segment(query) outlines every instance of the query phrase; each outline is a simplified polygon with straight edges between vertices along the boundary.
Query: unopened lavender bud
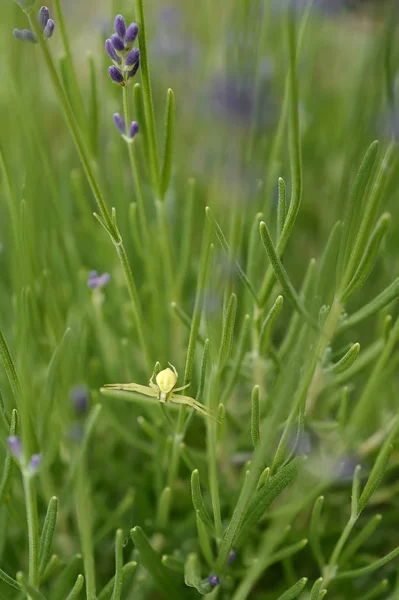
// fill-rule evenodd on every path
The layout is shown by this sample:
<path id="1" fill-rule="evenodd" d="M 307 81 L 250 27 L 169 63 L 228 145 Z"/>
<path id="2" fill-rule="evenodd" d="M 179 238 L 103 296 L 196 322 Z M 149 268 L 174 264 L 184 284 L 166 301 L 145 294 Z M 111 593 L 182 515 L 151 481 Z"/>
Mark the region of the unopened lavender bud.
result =
<path id="1" fill-rule="evenodd" d="M 128 67 L 134 66 L 138 60 L 139 62 L 140 55 L 140 51 L 136 48 L 132 50 L 131 50 L 127 56 L 125 61 L 125 65 Z"/>
<path id="2" fill-rule="evenodd" d="M 139 125 L 137 121 L 133 121 L 130 126 L 129 131 L 129 138 L 132 139 L 138 134 L 139 130 Z"/>
<path id="3" fill-rule="evenodd" d="M 125 49 L 125 45 L 123 39 L 116 34 L 114 34 L 111 36 L 111 40 L 115 50 L 120 51 L 124 51 Z"/>
<path id="4" fill-rule="evenodd" d="M 42 461 L 42 455 L 40 454 L 33 454 L 30 461 L 30 470 L 32 474 L 36 473 L 40 466 Z"/>
<path id="5" fill-rule="evenodd" d="M 114 123 L 119 132 L 123 135 L 126 133 L 126 125 L 125 121 L 122 116 L 118 113 L 113 114 Z"/>
<path id="6" fill-rule="evenodd" d="M 8 436 L 7 441 L 10 451 L 15 458 L 20 459 L 22 455 L 22 444 L 21 440 L 18 436 L 12 435 L 14 436 Z"/>
<path id="7" fill-rule="evenodd" d="M 113 82 L 120 84 L 124 83 L 124 79 L 122 74 L 117 67 L 113 66 L 110 66 L 108 70 L 110 76 Z"/>
<path id="8" fill-rule="evenodd" d="M 20 30 L 22 29 L 13 29 L 13 34 L 18 40 L 26 42 L 35 43 L 38 41 L 36 35 L 30 30 L 26 29 Z"/>
<path id="9" fill-rule="evenodd" d="M 124 37 L 126 33 L 126 26 L 125 21 L 122 15 L 118 14 L 115 19 L 114 26 L 116 34 L 122 38 L 124 38 Z"/>
<path id="10" fill-rule="evenodd" d="M 215 586 L 219 585 L 220 581 L 219 577 L 215 574 L 211 574 L 208 578 L 208 580 L 211 586 Z"/>
<path id="11" fill-rule="evenodd" d="M 138 33 L 138 25 L 134 23 L 131 23 L 127 29 L 124 39 L 126 45 L 130 45 L 133 44 L 137 37 Z"/>
<path id="12" fill-rule="evenodd" d="M 45 39 L 50 39 L 53 34 L 55 26 L 55 24 L 53 20 L 51 19 L 49 19 L 43 32 L 43 35 Z"/>
<path id="13" fill-rule="evenodd" d="M 105 43 L 105 47 L 108 54 L 113 61 L 119 64 L 121 64 L 122 60 L 120 56 L 117 53 L 112 43 L 111 39 L 107 39 Z"/>
<path id="14" fill-rule="evenodd" d="M 133 78 L 136 74 L 139 68 L 140 64 L 140 60 L 138 60 L 135 64 L 132 70 L 128 72 L 128 76 L 129 78 Z"/>
<path id="15" fill-rule="evenodd" d="M 45 28 L 50 17 L 49 9 L 47 7 L 43 6 L 39 9 L 38 13 L 38 17 L 37 15 L 39 25 L 42 30 L 43 32 Z"/>

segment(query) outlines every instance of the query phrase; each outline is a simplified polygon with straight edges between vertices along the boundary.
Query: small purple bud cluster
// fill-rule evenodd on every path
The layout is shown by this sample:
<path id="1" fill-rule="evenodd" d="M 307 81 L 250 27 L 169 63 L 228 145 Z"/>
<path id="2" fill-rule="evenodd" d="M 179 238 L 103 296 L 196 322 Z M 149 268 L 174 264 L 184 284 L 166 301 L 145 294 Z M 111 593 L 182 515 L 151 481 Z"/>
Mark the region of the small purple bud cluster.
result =
<path id="1" fill-rule="evenodd" d="M 115 125 L 117 129 L 128 142 L 132 141 L 139 132 L 139 125 L 137 121 L 133 121 L 130 126 L 128 132 L 126 127 L 126 123 L 122 116 L 118 113 L 115 113 L 113 117 Z"/>
<path id="2" fill-rule="evenodd" d="M 26 467 L 24 463 L 22 442 L 20 437 L 14 435 L 7 438 L 8 445 L 11 453 L 14 457 L 20 464 L 21 466 L 25 471 Z M 36 474 L 41 464 L 42 460 L 41 454 L 33 454 L 30 459 L 26 471 L 28 475 L 32 476 Z"/>
<path id="3" fill-rule="evenodd" d="M 99 276 L 97 271 L 90 271 L 89 274 L 87 284 L 89 288 L 94 289 L 101 288 L 105 286 L 110 280 L 110 276 L 111 277 L 109 273 L 104 273 L 100 275 Z"/>
<path id="4" fill-rule="evenodd" d="M 126 28 L 126 24 L 122 15 L 117 15 L 114 24 L 115 33 L 105 42 L 105 47 L 108 54 L 114 64 L 108 68 L 109 74 L 113 82 L 122 86 L 126 86 L 133 79 L 139 68 L 140 62 L 140 53 L 138 49 L 132 47 L 138 35 L 138 28 L 137 24 L 133 23 Z"/>
<path id="5" fill-rule="evenodd" d="M 217 574 L 212 574 L 210 576 L 209 574 L 208 580 L 209 584 L 214 587 L 220 584 L 220 580 Z"/>
<path id="6" fill-rule="evenodd" d="M 40 28 L 44 39 L 48 39 L 52 37 L 55 27 L 55 23 L 50 17 L 50 13 L 48 7 L 43 6 L 39 9 L 37 17 Z M 17 39 L 21 41 L 33 43 L 37 43 L 38 41 L 36 34 L 32 31 L 28 29 L 14 29 L 13 34 Z"/>

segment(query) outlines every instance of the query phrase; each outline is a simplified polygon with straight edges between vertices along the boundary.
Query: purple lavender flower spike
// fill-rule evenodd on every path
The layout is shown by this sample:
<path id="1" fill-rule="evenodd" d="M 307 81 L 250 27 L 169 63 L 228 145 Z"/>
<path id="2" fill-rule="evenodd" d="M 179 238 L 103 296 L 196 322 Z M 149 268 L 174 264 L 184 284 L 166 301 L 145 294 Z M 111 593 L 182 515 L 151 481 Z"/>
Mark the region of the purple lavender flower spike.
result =
<path id="1" fill-rule="evenodd" d="M 131 23 L 127 29 L 124 39 L 126 45 L 128 46 L 133 44 L 137 37 L 138 33 L 138 25 L 135 23 Z"/>
<path id="2" fill-rule="evenodd" d="M 47 7 L 43 6 L 39 9 L 38 13 L 38 17 L 37 15 L 39 25 L 42 30 L 43 32 L 45 28 L 50 17 L 49 9 Z"/>
<path id="3" fill-rule="evenodd" d="M 125 81 L 122 74 L 117 67 L 113 66 L 110 66 L 108 70 L 110 76 L 113 82 L 118 83 L 116 84 L 121 84 Z"/>
<path id="4" fill-rule="evenodd" d="M 126 133 L 126 125 L 125 121 L 122 116 L 118 113 L 115 113 L 113 116 L 114 123 L 119 132 L 123 135 Z"/>
<path id="5" fill-rule="evenodd" d="M 236 553 L 234 549 L 231 549 L 227 560 L 227 563 L 230 564 L 234 561 L 236 557 Z"/>
<path id="6" fill-rule="evenodd" d="M 95 275 L 89 275 L 87 284 L 89 288 L 93 289 L 105 287 L 104 286 L 109 282 L 110 278 L 110 274 L 108 273 L 103 273 L 102 275 L 98 275 L 95 271 Z M 92 273 L 94 272 L 89 272 Z"/>
<path id="7" fill-rule="evenodd" d="M 32 474 L 36 473 L 40 466 L 42 461 L 42 455 L 40 454 L 33 454 L 30 461 L 30 468 L 31 474 Z"/>
<path id="8" fill-rule="evenodd" d="M 126 33 L 126 26 L 125 21 L 122 15 L 121 16 L 120 14 L 116 16 L 114 24 L 115 31 L 116 33 L 119 37 L 124 38 Z"/>
<path id="9" fill-rule="evenodd" d="M 220 581 L 219 577 L 215 574 L 211 574 L 210 576 L 209 574 L 208 580 L 211 586 L 216 586 L 220 584 Z"/>
<path id="10" fill-rule="evenodd" d="M 37 38 L 35 34 L 30 30 L 26 29 L 20 30 L 22 29 L 14 29 L 13 31 L 13 35 L 19 40 L 24 42 L 37 43 Z"/>
<path id="11" fill-rule="evenodd" d="M 137 60 L 137 61 L 134 66 L 132 70 L 128 72 L 128 76 L 129 78 L 133 78 L 136 74 L 139 68 L 140 64 L 140 60 Z"/>
<path id="12" fill-rule="evenodd" d="M 139 49 L 135 48 L 136 49 L 131 50 L 127 56 L 125 62 L 126 67 L 130 67 L 136 64 L 140 57 L 140 53 Z"/>
<path id="13" fill-rule="evenodd" d="M 75 411 L 78 415 L 82 415 L 86 413 L 89 403 L 89 390 L 84 384 L 80 384 L 73 387 L 70 391 L 69 396 L 72 404 Z"/>
<path id="14" fill-rule="evenodd" d="M 110 280 L 110 276 L 111 277 L 109 273 L 103 273 L 102 275 L 98 277 L 97 284 L 98 284 L 97 287 L 101 288 L 105 286 Z"/>
<path id="15" fill-rule="evenodd" d="M 52 37 L 54 31 L 55 25 L 54 21 L 51 19 L 49 19 L 43 32 L 43 35 L 45 39 L 48 39 Z"/>
<path id="16" fill-rule="evenodd" d="M 20 459 L 22 455 L 22 444 L 21 439 L 17 436 L 13 435 L 8 437 L 7 440 L 8 445 L 11 453 L 15 458 Z"/>
<path id="17" fill-rule="evenodd" d="M 113 61 L 119 64 L 121 64 L 122 60 L 120 56 L 117 54 L 113 45 L 111 39 L 107 39 L 105 43 L 105 47 L 108 54 Z"/>
<path id="18" fill-rule="evenodd" d="M 125 45 L 123 39 L 116 34 L 114 34 L 111 36 L 111 40 L 115 50 L 120 51 L 124 51 L 125 49 Z"/>
<path id="19" fill-rule="evenodd" d="M 130 126 L 129 131 L 129 138 L 132 139 L 138 134 L 139 130 L 139 125 L 137 121 L 133 121 Z"/>

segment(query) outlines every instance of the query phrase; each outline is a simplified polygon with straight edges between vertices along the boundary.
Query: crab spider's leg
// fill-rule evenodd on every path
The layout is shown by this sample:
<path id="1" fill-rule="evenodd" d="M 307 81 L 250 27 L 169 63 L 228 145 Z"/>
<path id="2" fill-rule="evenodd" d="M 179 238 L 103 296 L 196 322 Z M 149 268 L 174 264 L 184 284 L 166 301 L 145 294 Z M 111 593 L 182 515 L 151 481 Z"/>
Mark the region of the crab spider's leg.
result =
<path id="1" fill-rule="evenodd" d="M 134 383 L 130 383 L 128 384 L 105 384 L 103 388 L 116 390 L 121 391 L 127 391 L 136 392 L 144 395 L 154 397 L 158 396 L 158 392 L 150 387 Z"/>
<path id="2" fill-rule="evenodd" d="M 187 388 L 192 384 L 190 383 L 186 384 L 186 385 L 176 388 L 173 389 L 173 392 L 181 391 Z"/>
<path id="3" fill-rule="evenodd" d="M 194 399 L 190 397 L 181 395 L 182 396 L 172 396 L 170 399 L 171 402 L 178 404 L 183 404 L 187 405 L 196 410 L 202 415 L 213 419 L 217 421 L 219 420 L 210 412 L 208 410 L 205 406 L 198 402 Z"/>
<path id="4" fill-rule="evenodd" d="M 178 377 L 178 373 L 175 367 L 169 362 L 168 363 L 168 364 L 173 371 L 176 377 L 177 379 Z"/>

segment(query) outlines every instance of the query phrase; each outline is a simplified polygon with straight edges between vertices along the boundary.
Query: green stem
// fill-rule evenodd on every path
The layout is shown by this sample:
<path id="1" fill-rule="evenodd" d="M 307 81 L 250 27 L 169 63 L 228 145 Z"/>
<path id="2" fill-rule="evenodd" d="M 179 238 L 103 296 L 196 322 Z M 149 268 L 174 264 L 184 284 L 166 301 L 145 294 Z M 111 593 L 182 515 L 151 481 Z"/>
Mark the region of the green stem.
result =
<path id="1" fill-rule="evenodd" d="M 73 100 L 75 100 L 76 107 L 78 112 L 80 125 L 84 127 L 86 123 L 86 119 L 85 110 L 73 62 L 71 50 L 63 13 L 60 0 L 54 0 L 54 6 L 56 14 L 56 20 L 61 36 L 66 58 L 67 67 L 69 72 L 70 82 L 72 88 Z"/>
<path id="2" fill-rule="evenodd" d="M 26 510 L 28 530 L 29 558 L 29 582 L 32 586 L 37 587 L 39 583 L 39 564 L 38 560 L 39 536 L 39 531 L 36 496 L 34 488 L 34 481 L 32 475 L 29 472 L 23 473 L 23 483 L 25 499 Z"/>
<path id="3" fill-rule="evenodd" d="M 142 79 L 144 100 L 144 106 L 146 118 L 146 123 L 149 135 L 150 165 L 153 180 L 154 192 L 160 197 L 159 167 L 155 123 L 154 109 L 153 102 L 150 78 L 150 74 L 147 49 L 146 34 L 143 0 L 136 0 L 137 21 L 139 28 L 140 67 Z"/>
<path id="4" fill-rule="evenodd" d="M 351 517 L 348 522 L 341 534 L 341 535 L 336 544 L 331 555 L 330 559 L 325 571 L 323 587 L 326 588 L 329 583 L 334 579 L 336 573 L 338 560 L 345 544 L 351 532 L 357 521 L 357 517 Z"/>
<path id="5" fill-rule="evenodd" d="M 95 173 L 90 156 L 73 113 L 70 103 L 56 71 L 52 57 L 34 18 L 33 19 L 28 11 L 27 14 L 31 27 L 36 34 L 38 38 L 49 73 L 57 95 L 63 109 L 65 118 L 77 150 L 89 184 L 91 188 L 106 228 L 114 244 L 124 272 L 126 281 L 133 306 L 133 313 L 137 332 L 148 370 L 152 369 L 149 352 L 142 325 L 143 321 L 141 308 L 136 287 L 121 236 L 112 220 L 96 178 Z"/>

